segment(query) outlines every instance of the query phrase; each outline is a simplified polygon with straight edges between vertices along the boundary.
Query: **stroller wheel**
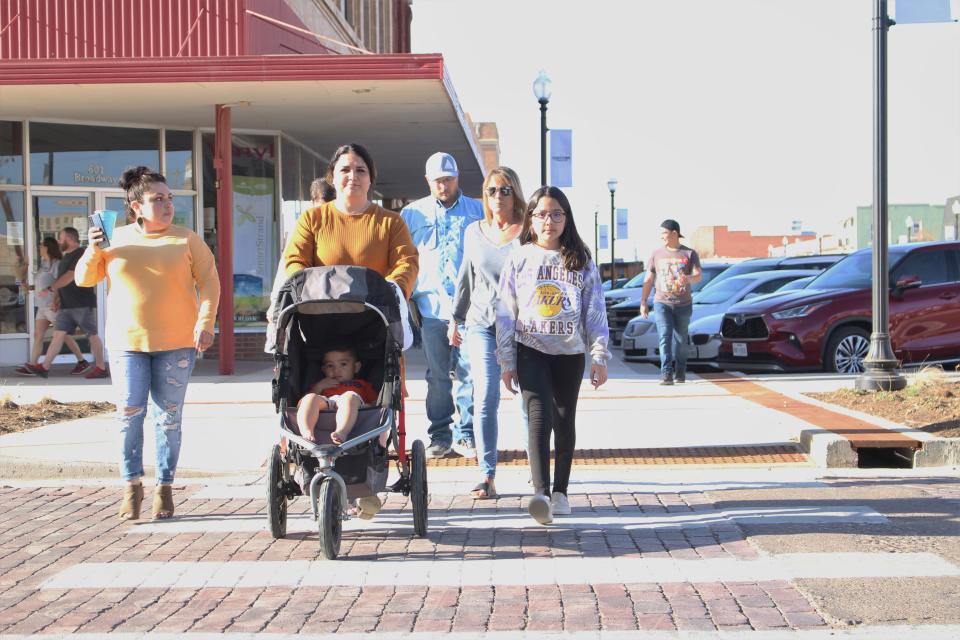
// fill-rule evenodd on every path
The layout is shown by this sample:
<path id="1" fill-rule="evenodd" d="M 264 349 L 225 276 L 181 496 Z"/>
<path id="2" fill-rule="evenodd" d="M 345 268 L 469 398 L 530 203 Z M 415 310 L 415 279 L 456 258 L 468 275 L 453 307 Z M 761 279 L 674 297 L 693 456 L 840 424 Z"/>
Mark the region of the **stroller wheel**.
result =
<path id="1" fill-rule="evenodd" d="M 280 451 L 280 447 L 278 443 L 272 447 L 269 461 L 266 480 L 267 488 L 267 508 L 271 535 L 277 539 L 285 537 L 286 532 L 287 510 L 287 498 L 286 483 L 283 476 L 283 461 Z"/>
<path id="2" fill-rule="evenodd" d="M 414 521 L 414 532 L 419 537 L 426 537 L 428 525 L 428 487 L 425 448 L 423 442 L 416 439 L 412 444 L 411 451 L 411 468 L 410 491 Z"/>
<path id="3" fill-rule="evenodd" d="M 331 560 L 336 558 L 339 554 L 341 538 L 343 509 L 339 486 L 334 479 L 327 477 L 322 480 L 319 487 L 317 505 L 320 550 L 326 558 Z"/>

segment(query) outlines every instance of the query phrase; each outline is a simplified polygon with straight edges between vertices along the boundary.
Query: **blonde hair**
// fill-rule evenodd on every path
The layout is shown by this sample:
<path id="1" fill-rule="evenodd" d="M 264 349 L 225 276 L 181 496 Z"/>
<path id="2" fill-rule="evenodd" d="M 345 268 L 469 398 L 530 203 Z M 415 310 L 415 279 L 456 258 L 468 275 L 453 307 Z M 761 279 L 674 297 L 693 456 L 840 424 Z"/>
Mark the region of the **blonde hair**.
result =
<path id="1" fill-rule="evenodd" d="M 508 167 L 504 166 L 499 166 L 490 171 L 484 180 L 482 188 L 482 200 L 485 220 L 488 224 L 492 224 L 493 220 L 493 214 L 489 205 L 489 197 L 487 193 L 487 189 L 493 181 L 493 178 L 499 177 L 509 185 L 513 191 L 513 206 L 514 222 L 519 223 L 523 222 L 525 211 L 525 201 L 519 179 L 515 171 Z"/>

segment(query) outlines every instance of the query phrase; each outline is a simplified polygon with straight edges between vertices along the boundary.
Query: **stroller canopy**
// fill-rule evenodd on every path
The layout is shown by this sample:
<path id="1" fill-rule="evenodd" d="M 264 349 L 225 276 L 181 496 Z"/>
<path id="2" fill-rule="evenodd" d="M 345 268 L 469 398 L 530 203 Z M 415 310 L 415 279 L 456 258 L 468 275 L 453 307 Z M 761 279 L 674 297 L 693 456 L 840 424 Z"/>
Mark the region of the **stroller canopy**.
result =
<path id="1" fill-rule="evenodd" d="M 308 268 L 294 274 L 281 286 L 272 304 L 272 312 L 268 320 L 266 349 L 280 355 L 286 354 L 288 347 L 288 331 L 292 320 L 297 314 L 308 315 L 343 314 L 357 313 L 373 307 L 386 322 L 388 335 L 398 349 L 403 343 L 403 331 L 401 322 L 399 302 L 395 288 L 373 269 L 357 266 L 328 266 Z"/>

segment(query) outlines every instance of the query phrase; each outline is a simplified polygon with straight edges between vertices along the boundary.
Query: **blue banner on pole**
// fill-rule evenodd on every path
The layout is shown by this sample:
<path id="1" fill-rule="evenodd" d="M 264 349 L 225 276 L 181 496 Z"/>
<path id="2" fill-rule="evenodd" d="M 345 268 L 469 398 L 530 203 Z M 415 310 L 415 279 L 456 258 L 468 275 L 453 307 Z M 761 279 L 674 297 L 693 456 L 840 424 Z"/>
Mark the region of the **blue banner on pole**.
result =
<path id="1" fill-rule="evenodd" d="M 952 22 L 950 0 L 896 0 L 895 18 L 896 24 Z"/>
<path id="2" fill-rule="evenodd" d="M 599 225 L 599 229 L 598 233 L 599 237 L 599 249 L 608 249 L 609 244 L 608 237 L 608 225 Z"/>
<path id="3" fill-rule="evenodd" d="M 628 239 L 628 210 L 624 208 L 616 208 L 616 239 Z"/>
<path id="4" fill-rule="evenodd" d="M 572 187 L 572 129 L 550 129 L 550 185 L 558 187 Z"/>

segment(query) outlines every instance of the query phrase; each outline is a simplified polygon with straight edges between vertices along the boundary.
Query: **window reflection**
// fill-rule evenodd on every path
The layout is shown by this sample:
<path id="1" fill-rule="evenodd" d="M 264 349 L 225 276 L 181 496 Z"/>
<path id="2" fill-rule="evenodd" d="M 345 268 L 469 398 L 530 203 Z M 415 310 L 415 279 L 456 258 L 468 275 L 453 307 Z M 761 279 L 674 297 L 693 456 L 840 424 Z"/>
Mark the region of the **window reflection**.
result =
<path id="1" fill-rule="evenodd" d="M 118 186 L 120 177 L 126 168 L 139 165 L 159 168 L 159 131 L 154 129 L 95 126 L 32 122 L 30 126 L 30 181 L 34 185 L 81 186 L 96 188 L 114 188 Z"/>
<path id="2" fill-rule="evenodd" d="M 24 215 L 24 201 L 22 192 L 0 191 L 0 334 L 27 333 L 26 300 L 27 270 L 27 258 L 25 242 Z"/>
<path id="3" fill-rule="evenodd" d="M 0 121 L 0 184 L 23 184 L 23 161 L 22 157 L 23 143 L 23 128 L 21 122 L 8 122 Z"/>

